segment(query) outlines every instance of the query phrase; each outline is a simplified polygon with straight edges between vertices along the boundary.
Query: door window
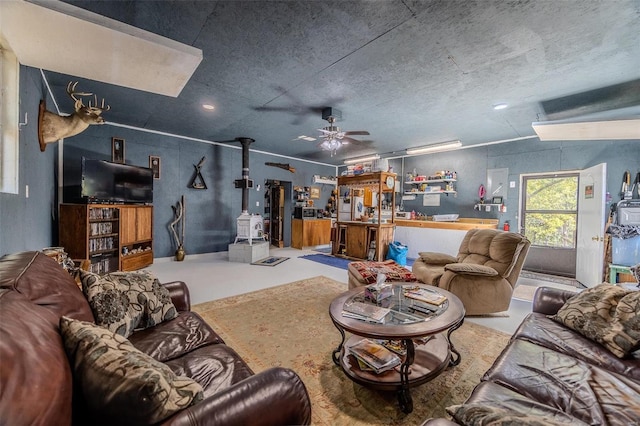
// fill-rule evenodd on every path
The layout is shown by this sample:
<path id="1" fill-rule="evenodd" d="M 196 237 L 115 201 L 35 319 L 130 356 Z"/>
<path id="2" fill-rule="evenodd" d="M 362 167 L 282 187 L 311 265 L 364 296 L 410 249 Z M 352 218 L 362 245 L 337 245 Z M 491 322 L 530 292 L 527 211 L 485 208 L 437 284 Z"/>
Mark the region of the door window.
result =
<path id="1" fill-rule="evenodd" d="M 531 175 L 523 177 L 523 198 L 522 215 L 523 233 L 531 242 L 533 246 L 557 248 L 575 249 L 576 245 L 578 174 L 573 174 L 555 175 Z"/>

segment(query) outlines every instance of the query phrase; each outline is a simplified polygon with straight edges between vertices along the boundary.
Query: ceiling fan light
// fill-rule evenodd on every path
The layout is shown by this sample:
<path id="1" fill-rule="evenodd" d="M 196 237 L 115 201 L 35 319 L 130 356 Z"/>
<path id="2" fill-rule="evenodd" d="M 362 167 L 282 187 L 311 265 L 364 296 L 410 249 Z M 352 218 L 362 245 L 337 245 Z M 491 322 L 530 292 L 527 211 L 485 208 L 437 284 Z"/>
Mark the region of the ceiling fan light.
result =
<path id="1" fill-rule="evenodd" d="M 456 141 L 451 141 L 442 143 L 434 144 L 421 147 L 407 149 L 406 152 L 407 155 L 414 155 L 427 153 L 434 152 L 439 152 L 446 151 L 461 147 L 462 143 L 458 140 L 454 140 Z"/>
<path id="2" fill-rule="evenodd" d="M 358 163 L 363 162 L 380 159 L 380 155 L 376 154 L 373 155 L 349 159 L 344 160 L 344 164 L 354 164 Z"/>

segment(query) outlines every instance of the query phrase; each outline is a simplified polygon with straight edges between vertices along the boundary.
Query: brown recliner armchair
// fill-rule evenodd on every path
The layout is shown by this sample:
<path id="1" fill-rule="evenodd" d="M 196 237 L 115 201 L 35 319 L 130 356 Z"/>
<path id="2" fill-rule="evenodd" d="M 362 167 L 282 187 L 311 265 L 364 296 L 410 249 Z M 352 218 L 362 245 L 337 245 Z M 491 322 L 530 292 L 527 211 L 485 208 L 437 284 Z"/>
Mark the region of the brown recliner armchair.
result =
<path id="1" fill-rule="evenodd" d="M 506 311 L 509 307 L 512 294 L 530 246 L 530 241 L 521 234 L 490 229 L 473 229 L 468 231 L 461 244 L 457 257 L 441 253 L 422 252 L 412 267 L 412 272 L 422 282 L 448 290 L 460 298 L 464 305 L 467 315 L 476 315 Z"/>

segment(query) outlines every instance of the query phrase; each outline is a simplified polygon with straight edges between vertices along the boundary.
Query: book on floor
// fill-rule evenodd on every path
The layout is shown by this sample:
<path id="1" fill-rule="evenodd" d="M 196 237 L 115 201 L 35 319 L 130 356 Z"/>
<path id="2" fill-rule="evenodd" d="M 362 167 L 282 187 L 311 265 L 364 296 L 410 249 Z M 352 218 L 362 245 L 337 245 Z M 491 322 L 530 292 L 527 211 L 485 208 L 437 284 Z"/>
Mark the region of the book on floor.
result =
<path id="1" fill-rule="evenodd" d="M 368 339 L 362 339 L 350 347 L 349 348 L 349 353 L 353 355 L 358 361 L 361 361 L 371 368 L 377 374 L 387 371 L 394 368 L 401 363 L 401 358 L 395 353 L 375 341 Z"/>
<path id="2" fill-rule="evenodd" d="M 361 302 L 353 302 L 351 303 L 345 303 L 342 314 L 343 316 L 353 318 L 379 323 L 384 322 L 384 319 L 391 309 Z"/>

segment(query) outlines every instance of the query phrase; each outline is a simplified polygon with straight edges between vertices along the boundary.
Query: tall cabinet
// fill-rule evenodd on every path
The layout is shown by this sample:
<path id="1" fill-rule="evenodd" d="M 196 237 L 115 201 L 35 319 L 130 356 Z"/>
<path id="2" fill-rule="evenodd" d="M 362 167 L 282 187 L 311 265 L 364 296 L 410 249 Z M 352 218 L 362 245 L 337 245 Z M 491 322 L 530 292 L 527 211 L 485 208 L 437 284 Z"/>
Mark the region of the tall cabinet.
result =
<path id="1" fill-rule="evenodd" d="M 126 271 L 140 269 L 153 263 L 153 207 L 146 205 L 86 204 L 60 204 L 59 243 L 73 260 L 77 262 L 89 259 L 91 271 L 100 274 L 121 270 Z"/>
<path id="2" fill-rule="evenodd" d="M 375 172 L 352 176 L 342 176 L 338 178 L 338 186 L 340 191 L 348 189 L 349 204 L 351 208 L 351 213 L 346 219 L 339 216 L 333 236 L 332 254 L 349 258 L 381 261 L 385 259 L 389 243 L 393 241 L 395 226 L 395 213 L 393 207 L 395 203 L 396 174 L 388 172 Z M 364 193 L 364 198 L 372 198 L 364 203 L 373 205 L 375 213 L 373 217 L 364 221 L 355 217 L 356 205 L 356 194 Z M 383 196 L 391 197 L 388 219 L 386 218 L 382 200 Z M 371 201 L 375 193 L 377 202 Z"/>

